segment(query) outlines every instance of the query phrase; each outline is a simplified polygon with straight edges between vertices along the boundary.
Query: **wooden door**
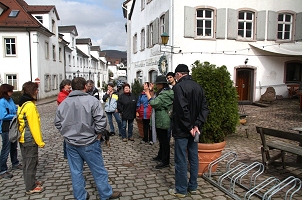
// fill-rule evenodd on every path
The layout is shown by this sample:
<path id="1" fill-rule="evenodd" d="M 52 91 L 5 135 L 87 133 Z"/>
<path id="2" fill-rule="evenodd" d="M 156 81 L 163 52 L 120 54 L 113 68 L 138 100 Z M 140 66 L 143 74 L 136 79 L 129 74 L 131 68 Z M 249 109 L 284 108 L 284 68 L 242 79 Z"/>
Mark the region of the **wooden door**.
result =
<path id="1" fill-rule="evenodd" d="M 252 70 L 250 69 L 239 69 L 237 70 L 236 83 L 237 93 L 239 97 L 238 98 L 239 101 L 251 101 L 252 97 L 251 96 L 251 88 L 252 82 L 251 84 L 252 76 Z"/>

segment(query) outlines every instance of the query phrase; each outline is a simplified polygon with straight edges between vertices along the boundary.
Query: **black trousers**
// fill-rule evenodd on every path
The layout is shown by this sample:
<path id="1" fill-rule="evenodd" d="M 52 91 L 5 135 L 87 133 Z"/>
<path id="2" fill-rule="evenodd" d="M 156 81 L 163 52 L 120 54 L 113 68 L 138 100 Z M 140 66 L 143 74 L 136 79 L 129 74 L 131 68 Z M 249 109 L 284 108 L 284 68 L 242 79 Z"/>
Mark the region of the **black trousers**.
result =
<path id="1" fill-rule="evenodd" d="M 38 161 L 38 146 L 33 144 L 29 146 L 20 143 L 20 148 L 22 157 L 23 165 L 23 172 L 25 187 L 26 191 L 33 190 L 36 186 L 36 176 Z"/>
<path id="2" fill-rule="evenodd" d="M 158 153 L 158 158 L 161 159 L 163 164 L 169 164 L 170 162 L 170 143 L 168 139 L 168 133 L 167 129 L 162 129 L 156 128 L 157 135 L 157 139 L 158 137 L 160 147 Z"/>
<path id="3" fill-rule="evenodd" d="M 142 119 L 143 123 L 143 128 L 144 136 L 143 141 L 148 142 L 148 141 L 152 141 L 152 133 L 150 125 L 150 119 Z"/>

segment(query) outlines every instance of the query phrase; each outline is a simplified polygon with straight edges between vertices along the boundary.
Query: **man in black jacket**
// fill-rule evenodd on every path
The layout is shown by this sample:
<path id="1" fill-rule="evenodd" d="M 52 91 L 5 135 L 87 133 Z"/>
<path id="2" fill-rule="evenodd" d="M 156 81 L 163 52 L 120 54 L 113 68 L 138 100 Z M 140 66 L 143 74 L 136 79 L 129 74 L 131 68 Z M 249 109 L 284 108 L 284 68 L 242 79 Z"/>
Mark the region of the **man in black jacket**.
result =
<path id="1" fill-rule="evenodd" d="M 203 88 L 193 80 L 189 73 L 188 65 L 180 64 L 175 68 L 175 76 L 177 83 L 173 88 L 174 93 L 173 110 L 173 126 L 172 134 L 175 140 L 175 189 L 170 189 L 169 192 L 172 195 L 180 198 L 185 197 L 189 194 L 196 194 L 197 187 L 198 167 L 198 143 L 194 141 L 195 133 L 200 133 L 205 122 L 209 111 L 208 110 L 205 94 Z M 190 166 L 190 177 L 188 182 L 187 173 L 187 153 Z"/>

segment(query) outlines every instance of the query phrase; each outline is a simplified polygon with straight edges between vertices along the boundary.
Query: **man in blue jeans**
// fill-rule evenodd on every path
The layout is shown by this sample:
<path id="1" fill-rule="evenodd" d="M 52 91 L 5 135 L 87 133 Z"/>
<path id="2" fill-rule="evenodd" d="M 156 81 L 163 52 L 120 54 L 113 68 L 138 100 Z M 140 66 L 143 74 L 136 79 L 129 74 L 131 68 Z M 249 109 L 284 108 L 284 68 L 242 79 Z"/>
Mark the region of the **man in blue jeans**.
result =
<path id="1" fill-rule="evenodd" d="M 90 169 L 100 196 L 100 200 L 115 199 L 121 197 L 121 192 L 113 192 L 112 188 L 108 182 L 108 173 L 104 165 L 100 140 L 102 134 L 105 130 L 107 121 L 101 104 L 99 100 L 88 94 L 85 89 L 86 81 L 83 77 L 75 77 L 71 83 L 73 90 L 65 100 L 58 106 L 55 118 L 55 126 L 60 131 L 66 142 L 66 146 L 68 162 L 70 168 L 74 197 L 78 200 L 82 200 L 89 199 L 89 194 L 85 189 L 86 184 L 83 175 L 83 167 L 85 161 Z"/>
<path id="2" fill-rule="evenodd" d="M 114 116 L 116 121 L 118 125 L 119 132 L 119 136 L 121 136 L 122 126 L 122 121 L 120 115 L 120 114 L 117 109 L 117 105 L 118 97 L 119 97 L 117 93 L 113 88 L 115 86 L 111 83 L 108 83 L 107 87 L 107 91 L 103 97 L 103 102 L 105 102 L 105 111 L 107 115 L 110 129 L 110 136 L 115 135 L 114 125 L 113 124 L 113 120 L 112 116 Z"/>
<path id="3" fill-rule="evenodd" d="M 200 133 L 205 122 L 209 111 L 208 110 L 205 94 L 203 88 L 193 80 L 189 73 L 188 65 L 180 64 L 175 68 L 175 77 L 177 81 L 176 85 L 173 86 L 174 95 L 173 106 L 173 116 L 172 120 L 173 126 L 172 134 L 175 140 L 175 151 L 174 155 L 175 163 L 175 189 L 170 189 L 168 193 L 181 199 L 189 194 L 192 195 L 196 194 L 197 187 L 198 167 L 198 143 L 194 141 L 195 134 L 196 132 Z M 187 175 L 187 159 L 189 160 L 190 168 L 190 176 L 189 181 Z"/>

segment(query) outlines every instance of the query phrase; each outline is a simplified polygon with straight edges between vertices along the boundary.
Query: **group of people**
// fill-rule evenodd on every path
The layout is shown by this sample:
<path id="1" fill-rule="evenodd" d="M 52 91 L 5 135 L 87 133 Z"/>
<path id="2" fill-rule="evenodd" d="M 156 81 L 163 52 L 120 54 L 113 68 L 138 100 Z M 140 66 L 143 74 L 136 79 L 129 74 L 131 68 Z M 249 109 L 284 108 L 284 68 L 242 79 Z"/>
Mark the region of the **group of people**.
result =
<path id="1" fill-rule="evenodd" d="M 108 173 L 104 165 L 100 140 L 105 134 L 108 119 L 111 135 L 115 134 L 112 118 L 113 115 L 117 122 L 120 135 L 123 141 L 133 141 L 133 120 L 138 116 L 144 120 L 144 137 L 141 143 L 153 142 L 154 131 L 159 141 L 159 151 L 153 160 L 161 162 L 156 166 L 156 170 L 170 166 L 170 142 L 171 132 L 175 142 L 174 154 L 175 166 L 175 188 L 169 190 L 169 194 L 180 198 L 185 197 L 189 194 L 196 194 L 198 170 L 198 156 L 197 144 L 194 139 L 196 133 L 201 133 L 208 114 L 207 102 L 203 88 L 191 79 L 187 65 L 179 64 L 176 68 L 174 73 L 170 72 L 165 76 L 157 76 L 155 83 L 157 90 L 154 94 L 154 84 L 148 82 L 144 83 L 144 89 L 137 100 L 131 91 L 129 83 L 123 84 L 123 93 L 117 95 L 113 88 L 114 84 L 108 83 L 107 91 L 103 97 L 105 104 L 104 110 L 95 91 L 93 83 L 81 77 L 77 77 L 72 80 L 63 80 L 60 86 L 60 92 L 57 99 L 58 106 L 55 117 L 54 124 L 64 138 L 64 157 L 67 158 L 70 170 L 74 197 L 81 200 L 89 199 L 89 194 L 85 189 L 85 180 L 82 173 L 85 161 L 89 167 L 93 176 L 101 199 L 115 199 L 121 197 L 121 192 L 117 191 L 113 192 L 112 188 L 108 182 Z M 10 179 L 13 175 L 7 171 L 7 159 L 10 152 L 13 169 L 23 169 L 23 174 L 26 194 L 41 193 L 44 189 L 41 181 L 36 180 L 36 174 L 38 162 L 38 147 L 43 148 L 45 144 L 43 140 L 40 125 L 40 117 L 35 104 L 38 92 L 38 84 L 30 81 L 23 84 L 22 95 L 17 107 L 12 100 L 13 86 L 6 84 L 0 85 L 0 131 L 2 138 L 2 148 L 0 158 L 0 177 Z M 17 158 L 17 143 L 11 143 L 8 138 L 8 130 L 7 125 L 16 114 L 20 124 L 19 128 L 21 135 L 19 142 L 22 158 L 22 165 Z M 189 162 L 189 179 L 187 173 Z M 128 132 L 125 131 L 128 124 Z"/>

